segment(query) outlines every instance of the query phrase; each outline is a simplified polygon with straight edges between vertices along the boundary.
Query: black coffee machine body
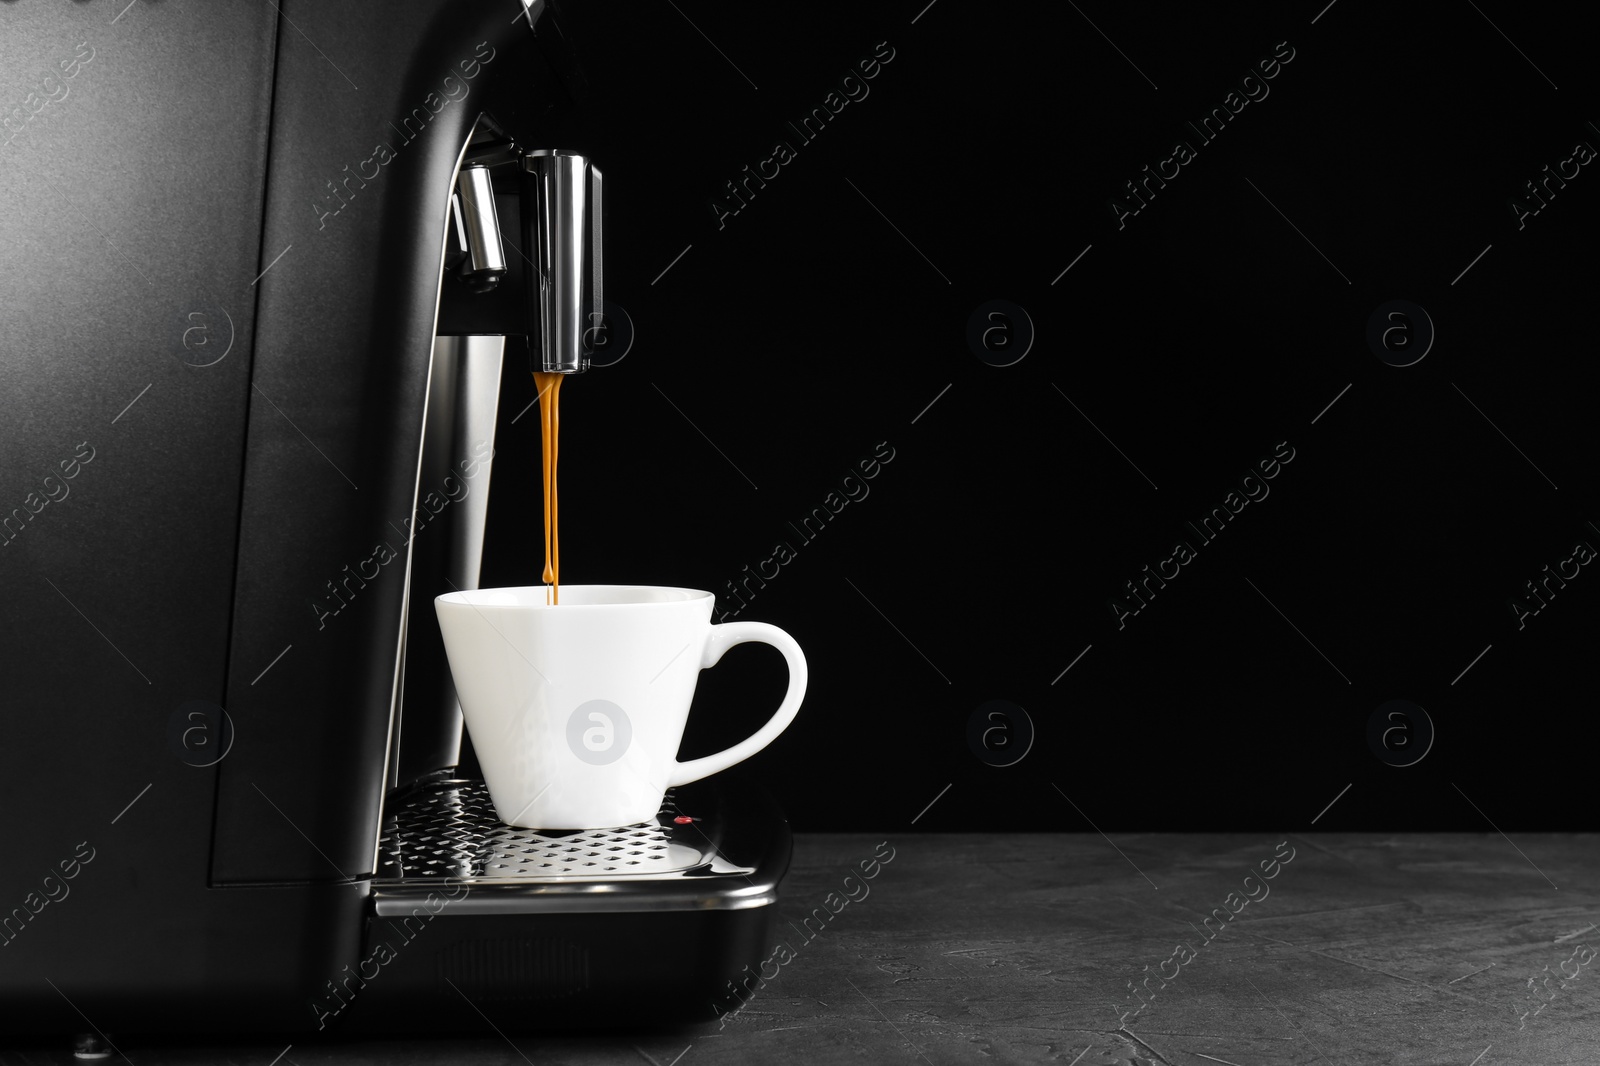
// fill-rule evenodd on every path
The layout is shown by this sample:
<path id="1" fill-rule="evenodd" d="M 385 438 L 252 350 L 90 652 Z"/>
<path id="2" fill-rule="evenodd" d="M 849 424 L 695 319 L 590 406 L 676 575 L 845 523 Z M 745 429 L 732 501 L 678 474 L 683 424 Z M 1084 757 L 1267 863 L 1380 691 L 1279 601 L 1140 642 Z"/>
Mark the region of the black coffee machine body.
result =
<path id="1" fill-rule="evenodd" d="M 431 607 L 434 595 L 476 585 L 494 448 L 503 374 L 585 371 L 584 339 L 603 326 L 603 246 L 625 255 L 626 235 L 605 234 L 601 171 L 584 154 L 581 11 L 516 0 L 421 0 L 316 5 L 129 3 L 0 7 L 0 68 L 30 75 L 0 120 L 7 276 L 0 284 L 0 707 L 0 800 L 10 823 L 0 870 L 0 1032 L 486 1029 L 708 1013 L 759 957 L 791 842 L 782 816 L 761 798 L 694 785 L 671 794 L 656 822 L 589 834 L 540 834 L 496 822 L 463 732 Z"/>

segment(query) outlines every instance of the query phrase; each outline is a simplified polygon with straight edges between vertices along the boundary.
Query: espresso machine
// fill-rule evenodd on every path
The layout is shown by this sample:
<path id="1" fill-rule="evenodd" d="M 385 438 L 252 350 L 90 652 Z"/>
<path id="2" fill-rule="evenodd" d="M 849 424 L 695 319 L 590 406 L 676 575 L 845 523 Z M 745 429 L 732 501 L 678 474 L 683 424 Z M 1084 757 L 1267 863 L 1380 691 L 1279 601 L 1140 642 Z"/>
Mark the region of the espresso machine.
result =
<path id="1" fill-rule="evenodd" d="M 608 830 L 544 832 L 500 824 L 476 769 L 432 612 L 435 595 L 478 586 L 497 427 L 528 412 L 501 410 L 507 375 L 587 373 L 605 327 L 603 180 L 585 147 L 583 8 L 538 0 L 421 0 L 331 5 L 221 3 L 190 11 L 138 0 L 127 6 L 10 4 L 0 9 L 0 66 L 46 70 L 0 158 L 57 195 L 6 225 L 53 268 L 13 272 L 3 284 L 0 463 L 10 477 L 0 552 L 0 683 L 8 737 L 0 747 L 0 799 L 13 824 L 0 874 L 0 1033 L 74 1034 L 86 1055 L 125 1032 L 489 1031 L 707 1018 L 759 961 L 792 842 L 782 814 L 762 795 L 702 781 L 670 792 L 656 820 Z M 130 90 L 160 83 L 182 53 L 205 89 L 130 109 Z"/>

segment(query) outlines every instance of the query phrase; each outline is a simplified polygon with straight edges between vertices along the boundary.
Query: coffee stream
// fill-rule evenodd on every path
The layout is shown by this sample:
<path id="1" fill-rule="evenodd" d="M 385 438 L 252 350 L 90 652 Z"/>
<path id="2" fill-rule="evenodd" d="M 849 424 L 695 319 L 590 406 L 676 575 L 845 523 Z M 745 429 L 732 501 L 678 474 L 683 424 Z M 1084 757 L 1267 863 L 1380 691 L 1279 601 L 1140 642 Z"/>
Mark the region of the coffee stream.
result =
<path id="1" fill-rule="evenodd" d="M 556 474 L 559 431 L 559 396 L 563 374 L 534 371 L 533 375 L 538 391 L 541 416 L 545 560 L 542 580 L 547 586 L 547 604 L 559 604 L 559 567 L 558 500 Z"/>

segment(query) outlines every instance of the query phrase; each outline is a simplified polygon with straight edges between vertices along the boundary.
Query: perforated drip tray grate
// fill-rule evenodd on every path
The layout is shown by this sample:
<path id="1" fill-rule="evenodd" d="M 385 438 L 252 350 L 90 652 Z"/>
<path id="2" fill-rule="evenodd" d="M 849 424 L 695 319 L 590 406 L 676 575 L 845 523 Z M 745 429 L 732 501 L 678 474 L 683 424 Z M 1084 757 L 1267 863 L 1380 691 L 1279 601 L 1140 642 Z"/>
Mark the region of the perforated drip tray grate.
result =
<path id="1" fill-rule="evenodd" d="M 442 780 L 393 802 L 380 842 L 377 879 L 394 882 L 461 881 L 484 883 L 627 879 L 680 876 L 693 872 L 713 874 L 752 872 L 725 861 L 701 825 L 675 825 L 675 794 L 670 790 L 655 821 L 611 829 L 559 833 L 512 827 L 498 820 L 486 786 L 480 781 Z"/>
<path id="2" fill-rule="evenodd" d="M 791 836 L 781 813 L 762 793 L 742 789 L 727 797 L 717 782 L 699 782 L 668 792 L 655 820 L 613 829 L 561 832 L 517 828 L 499 821 L 484 782 L 439 776 L 388 799 L 371 894 L 375 917 L 434 914 L 457 916 L 676 910 L 741 910 L 765 907 L 777 899 L 777 886 L 790 860 Z"/>

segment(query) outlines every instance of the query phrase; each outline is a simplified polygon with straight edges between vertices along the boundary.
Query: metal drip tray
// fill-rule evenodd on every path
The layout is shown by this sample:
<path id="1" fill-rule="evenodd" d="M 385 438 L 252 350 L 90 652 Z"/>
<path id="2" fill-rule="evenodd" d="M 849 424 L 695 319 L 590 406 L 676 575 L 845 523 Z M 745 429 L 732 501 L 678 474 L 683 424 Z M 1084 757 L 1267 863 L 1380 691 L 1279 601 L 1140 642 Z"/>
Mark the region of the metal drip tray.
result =
<path id="1" fill-rule="evenodd" d="M 703 788 L 680 806 L 680 790 L 669 791 L 654 821 L 610 829 L 560 832 L 514 827 L 499 821 L 483 781 L 437 779 L 390 800 L 380 841 L 373 890 L 377 914 L 400 913 L 413 906 L 420 892 L 439 895 L 451 912 L 507 913 L 526 910 L 622 910 L 698 908 L 735 909 L 766 905 L 776 899 L 776 879 L 761 875 L 769 847 L 762 836 L 788 834 L 781 821 L 764 833 L 748 819 L 728 818 L 719 793 Z M 681 811 L 694 817 L 680 824 Z"/>
<path id="2" fill-rule="evenodd" d="M 702 836 L 699 847 L 682 837 L 701 835 L 691 827 L 675 825 L 674 795 L 670 790 L 655 821 L 620 828 L 559 833 L 514 827 L 498 821 L 486 785 L 477 781 L 450 781 L 412 795 L 388 818 L 380 845 L 378 877 L 403 881 L 434 878 L 519 880 L 581 877 L 590 879 L 675 874 L 715 862 Z"/>

